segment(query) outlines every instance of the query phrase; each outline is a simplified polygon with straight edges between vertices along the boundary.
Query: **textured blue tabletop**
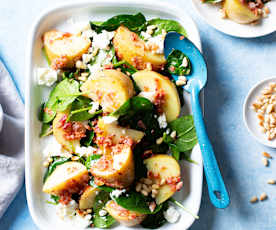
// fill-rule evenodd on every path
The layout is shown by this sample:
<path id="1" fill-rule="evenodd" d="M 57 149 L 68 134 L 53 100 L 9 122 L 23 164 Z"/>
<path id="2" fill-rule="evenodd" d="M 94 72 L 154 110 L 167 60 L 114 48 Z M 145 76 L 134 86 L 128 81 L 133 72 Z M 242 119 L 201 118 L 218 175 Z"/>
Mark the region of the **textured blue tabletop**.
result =
<path id="1" fill-rule="evenodd" d="M 204 181 L 203 197 L 200 212 L 200 219 L 193 224 L 191 230 L 220 230 L 224 229 L 239 230 L 276 230 L 276 186 L 265 184 L 268 179 L 276 179 L 276 159 L 271 161 L 270 167 L 264 167 L 261 161 L 261 152 L 266 150 L 276 158 L 276 150 L 266 148 L 259 144 L 250 136 L 243 123 L 242 116 L 242 104 L 249 89 L 260 80 L 272 76 L 276 76 L 276 33 L 262 38 L 252 39 L 242 39 L 230 37 L 215 30 L 202 21 L 193 10 L 189 0 L 169 0 L 181 8 L 186 9 L 197 23 L 201 36 L 204 54 L 208 63 L 209 73 L 208 85 L 205 94 L 205 117 L 210 138 L 213 144 L 220 167 L 231 197 L 231 205 L 225 210 L 217 210 L 210 204 L 207 192 L 207 188 Z M 26 1 L 20 0 L 10 0 L 8 1 L 1 1 L 0 10 L 0 55 L 8 66 L 23 95 L 24 92 L 24 76 L 26 39 L 31 24 L 44 8 L 67 0 L 30 0 Z M 0 221 L 0 230 L 30 230 L 37 229 L 30 216 L 26 202 L 25 187 L 20 192 Z M 249 201 L 252 195 L 259 195 L 265 191 L 270 198 L 266 201 L 252 205 Z"/>

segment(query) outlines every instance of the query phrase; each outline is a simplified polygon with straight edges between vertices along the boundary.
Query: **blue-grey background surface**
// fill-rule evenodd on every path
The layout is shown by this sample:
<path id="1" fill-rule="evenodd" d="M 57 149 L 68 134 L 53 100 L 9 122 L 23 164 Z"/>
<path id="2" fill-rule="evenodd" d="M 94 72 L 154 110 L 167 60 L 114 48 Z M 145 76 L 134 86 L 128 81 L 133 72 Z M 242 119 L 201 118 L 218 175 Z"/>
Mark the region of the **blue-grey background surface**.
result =
<path id="1" fill-rule="evenodd" d="M 261 152 L 266 150 L 276 158 L 276 151 L 265 147 L 257 143 L 248 133 L 243 123 L 242 114 L 242 106 L 246 95 L 250 88 L 260 80 L 272 76 L 276 76 L 276 33 L 261 38 L 251 39 L 241 39 L 228 36 L 221 33 L 212 28 L 199 18 L 188 0 L 170 0 L 169 2 L 188 12 L 193 18 L 198 26 L 200 32 L 204 54 L 208 63 L 209 73 L 208 85 L 205 94 L 205 117 L 210 138 L 213 144 L 220 167 L 231 197 L 231 205 L 225 210 L 217 210 L 210 204 L 205 181 L 199 219 L 190 229 L 198 230 L 276 230 L 276 185 L 269 185 L 265 182 L 271 178 L 276 179 L 276 159 L 271 161 L 270 167 L 265 168 L 261 161 Z M 14 77 L 23 95 L 24 92 L 24 82 L 26 39 L 33 21 L 45 8 L 61 2 L 66 2 L 66 0 L 9 0 L 0 2 L 0 54 Z M 0 222 L 0 230 L 32 230 L 37 229 L 30 216 L 27 206 L 25 192 L 23 187 Z M 258 195 L 265 192 L 269 195 L 268 201 L 258 203 L 253 205 L 249 203 L 251 196 Z"/>

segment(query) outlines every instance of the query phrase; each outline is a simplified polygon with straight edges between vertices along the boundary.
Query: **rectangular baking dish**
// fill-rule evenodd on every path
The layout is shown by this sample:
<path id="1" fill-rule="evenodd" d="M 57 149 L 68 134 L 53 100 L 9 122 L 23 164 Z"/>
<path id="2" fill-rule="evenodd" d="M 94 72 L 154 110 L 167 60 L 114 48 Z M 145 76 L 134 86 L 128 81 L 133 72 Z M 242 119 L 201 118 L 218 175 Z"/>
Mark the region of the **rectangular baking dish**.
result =
<path id="1" fill-rule="evenodd" d="M 198 31 L 193 21 L 186 13 L 175 8 L 166 3 L 139 1 L 134 3 L 124 0 L 115 1 L 109 0 L 98 0 L 92 1 L 73 3 L 67 3 L 43 12 L 33 25 L 28 42 L 27 53 L 27 61 L 25 81 L 26 81 L 25 96 L 26 100 L 25 111 L 25 155 L 26 167 L 25 171 L 26 179 L 26 190 L 29 209 L 32 217 L 37 226 L 41 229 L 49 230 L 50 229 L 78 229 L 65 223 L 59 219 L 55 212 L 55 207 L 46 203 L 48 197 L 42 193 L 42 181 L 44 170 L 42 164 L 43 160 L 42 153 L 43 140 L 39 138 L 40 127 L 41 125 L 38 119 L 38 109 L 42 102 L 48 97 L 49 91 L 47 87 L 38 86 L 35 78 L 34 71 L 36 67 L 47 66 L 41 51 L 42 45 L 41 37 L 44 32 L 54 28 L 64 31 L 72 32 L 78 23 L 89 20 L 100 21 L 118 14 L 133 14 L 141 12 L 148 18 L 156 17 L 172 19 L 176 20 L 182 24 L 186 30 L 189 38 L 201 49 L 201 44 Z M 192 151 L 192 158 L 199 164 L 192 164 L 185 162 L 181 163 L 184 186 L 182 192 L 178 193 L 175 198 L 192 211 L 193 213 L 197 214 L 199 210 L 201 200 L 203 168 L 200 150 L 198 144 Z M 194 217 L 180 210 L 181 214 L 181 219 L 175 224 L 167 224 L 161 227 L 162 230 L 168 229 L 181 230 L 188 229 L 194 221 Z M 184 92 L 185 104 L 182 112 L 186 114 L 190 112 L 191 108 L 188 95 Z M 113 227 L 118 230 L 130 229 L 120 225 Z M 139 225 L 131 229 L 142 229 Z"/>

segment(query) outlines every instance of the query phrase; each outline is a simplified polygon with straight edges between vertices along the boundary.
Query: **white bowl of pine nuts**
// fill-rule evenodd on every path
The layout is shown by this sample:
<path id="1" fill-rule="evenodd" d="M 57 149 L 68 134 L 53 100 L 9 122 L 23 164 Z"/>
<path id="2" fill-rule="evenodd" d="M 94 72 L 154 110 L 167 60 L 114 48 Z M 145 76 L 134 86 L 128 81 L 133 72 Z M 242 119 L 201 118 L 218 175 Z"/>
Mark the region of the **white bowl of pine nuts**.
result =
<path id="1" fill-rule="evenodd" d="M 249 92 L 245 100 L 243 108 L 243 116 L 245 124 L 250 133 L 261 143 L 272 148 L 276 148 L 276 77 L 273 77 L 262 81 L 256 84 Z"/>

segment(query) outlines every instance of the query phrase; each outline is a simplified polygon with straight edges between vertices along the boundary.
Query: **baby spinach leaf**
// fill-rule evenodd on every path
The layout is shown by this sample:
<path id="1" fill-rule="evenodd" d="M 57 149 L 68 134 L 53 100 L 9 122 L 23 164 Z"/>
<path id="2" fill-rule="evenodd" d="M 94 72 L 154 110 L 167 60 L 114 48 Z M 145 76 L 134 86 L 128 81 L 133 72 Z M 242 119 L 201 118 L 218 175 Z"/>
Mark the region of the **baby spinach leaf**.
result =
<path id="1" fill-rule="evenodd" d="M 59 203 L 60 197 L 55 195 L 51 195 L 50 197 L 52 201 L 46 201 L 46 203 L 54 205 L 57 205 Z"/>
<path id="2" fill-rule="evenodd" d="M 60 157 L 52 157 L 53 161 L 48 167 L 45 173 L 43 180 L 44 183 L 48 177 L 53 173 L 56 168 L 56 167 L 69 161 L 70 161 L 70 158 Z"/>
<path id="3" fill-rule="evenodd" d="M 178 50 L 173 50 L 169 55 L 167 59 L 167 62 L 165 67 L 170 74 L 172 74 L 180 76 L 188 75 L 191 73 L 192 67 L 189 59 L 185 54 Z"/>
<path id="4" fill-rule="evenodd" d="M 42 119 L 43 123 L 47 123 L 53 120 L 55 116 L 57 111 L 62 111 L 66 110 L 71 103 L 75 100 L 77 96 L 76 95 L 74 95 L 79 93 L 79 83 L 76 81 L 71 79 L 71 80 L 66 78 L 56 85 L 51 92 L 48 100 L 45 106 L 43 113 Z"/>
<path id="5" fill-rule="evenodd" d="M 201 2 L 205 3 L 219 3 L 223 1 L 224 0 L 205 0 Z"/>
<path id="6" fill-rule="evenodd" d="M 91 168 L 91 164 L 95 161 L 101 158 L 101 155 L 95 154 L 88 156 L 85 162 L 85 165 L 87 169 L 90 169 Z"/>
<path id="7" fill-rule="evenodd" d="M 184 36 L 188 36 L 187 35 L 186 31 L 181 24 L 176 21 L 167 19 L 154 18 L 156 19 L 149 20 L 147 23 L 147 25 L 156 25 L 157 27 L 158 28 L 154 31 L 153 36 L 155 36 L 161 34 L 162 34 L 162 30 L 164 30 L 167 32 L 169 32 L 174 31 L 184 35 Z"/>
<path id="8" fill-rule="evenodd" d="M 99 213 L 105 206 L 105 205 L 110 199 L 109 193 L 104 191 L 100 191 L 98 195 L 96 195 L 95 200 L 93 207 L 94 214 L 93 217 L 93 223 L 96 228 L 108 228 L 113 224 L 115 223 L 115 219 L 111 216 L 109 214 L 105 216 L 100 216 Z"/>
<path id="9" fill-rule="evenodd" d="M 115 116 L 128 118 L 132 117 L 137 113 L 145 113 L 148 111 L 152 111 L 153 109 L 153 105 L 148 99 L 141 97 L 136 96 L 131 98 L 122 105 L 122 106 L 110 115 Z"/>
<path id="10" fill-rule="evenodd" d="M 147 198 L 140 193 L 139 193 L 135 191 L 131 191 L 124 193 L 121 195 L 117 197 L 118 196 L 113 196 L 112 193 L 110 195 L 113 200 L 119 205 L 124 208 L 128 210 L 133 211 L 144 214 L 150 214 L 151 212 L 149 208 L 148 202 Z"/>
<path id="11" fill-rule="evenodd" d="M 129 29 L 134 32 L 139 32 L 146 22 L 146 18 L 145 17 L 142 13 L 137 13 L 139 14 L 132 15 L 124 14 L 115 16 L 102 23 L 98 23 L 90 22 L 91 29 L 96 31 L 98 33 L 102 32 L 104 30 L 108 31 L 112 31 L 116 30 L 119 26 L 123 25 Z"/>
<path id="12" fill-rule="evenodd" d="M 151 215 L 147 215 L 147 216 L 141 224 L 142 227 L 151 229 L 155 229 L 160 227 L 167 222 L 165 218 L 163 213 L 168 209 L 168 202 L 165 202 L 161 208 L 156 213 Z"/>
<path id="13" fill-rule="evenodd" d="M 43 137 L 51 135 L 53 133 L 53 129 L 52 124 L 48 123 L 42 123 L 41 131 L 39 137 Z"/>
<path id="14" fill-rule="evenodd" d="M 85 147 L 91 146 L 92 140 L 93 142 L 94 135 L 94 131 L 92 130 L 87 130 L 86 133 L 86 137 L 81 139 L 80 144 L 81 142 L 81 145 L 87 146 Z"/>
<path id="15" fill-rule="evenodd" d="M 84 121 L 88 120 L 92 118 L 98 114 L 102 113 L 102 110 L 96 111 L 96 112 L 92 114 L 88 112 L 92 107 L 91 104 L 92 100 L 83 96 L 78 96 L 75 101 L 72 103 L 71 112 L 70 112 L 68 120 L 71 121 Z"/>
<path id="16" fill-rule="evenodd" d="M 188 115 L 179 118 L 169 123 L 169 128 L 172 130 L 176 131 L 177 135 L 177 139 L 174 142 L 176 149 L 180 152 L 185 152 L 191 150 L 197 143 L 197 139 L 196 132 L 193 121 L 193 117 L 192 115 Z"/>

